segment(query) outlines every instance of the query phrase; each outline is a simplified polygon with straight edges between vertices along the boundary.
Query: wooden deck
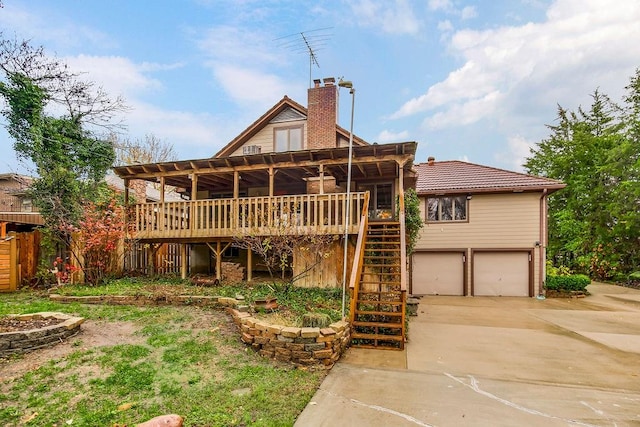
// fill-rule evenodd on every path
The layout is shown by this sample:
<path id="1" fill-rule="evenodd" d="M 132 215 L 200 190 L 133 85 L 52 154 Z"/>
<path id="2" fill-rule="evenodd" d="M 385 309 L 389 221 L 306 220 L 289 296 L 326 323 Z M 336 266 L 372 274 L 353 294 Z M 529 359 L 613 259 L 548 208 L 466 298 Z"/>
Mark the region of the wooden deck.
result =
<path id="1" fill-rule="evenodd" d="M 233 199 L 212 199 L 138 204 L 131 207 L 128 219 L 131 225 L 131 239 L 146 241 L 173 241 L 201 240 L 239 237 L 243 235 L 309 234 L 344 234 L 346 229 L 349 234 L 357 234 L 360 225 L 362 209 L 365 205 L 366 193 L 351 193 L 348 200 L 346 193 L 334 193 L 330 194 L 315 194 L 249 197 Z M 349 218 L 346 218 L 347 203 L 351 203 Z"/>

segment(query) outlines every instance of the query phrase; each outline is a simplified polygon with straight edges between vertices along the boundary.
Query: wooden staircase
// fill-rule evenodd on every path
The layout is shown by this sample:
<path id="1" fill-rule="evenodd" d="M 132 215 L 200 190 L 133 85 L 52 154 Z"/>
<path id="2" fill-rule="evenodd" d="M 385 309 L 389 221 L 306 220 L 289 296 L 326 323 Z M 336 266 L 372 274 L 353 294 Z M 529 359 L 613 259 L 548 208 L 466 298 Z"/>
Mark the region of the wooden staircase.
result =
<path id="1" fill-rule="evenodd" d="M 404 349 L 405 333 L 405 305 L 406 293 L 402 286 L 403 263 L 402 246 L 403 242 L 401 225 L 397 220 L 387 222 L 369 222 L 366 231 L 359 280 L 353 291 L 351 313 L 352 332 L 351 337 L 351 345 L 355 347 L 394 349 L 400 350 Z"/>

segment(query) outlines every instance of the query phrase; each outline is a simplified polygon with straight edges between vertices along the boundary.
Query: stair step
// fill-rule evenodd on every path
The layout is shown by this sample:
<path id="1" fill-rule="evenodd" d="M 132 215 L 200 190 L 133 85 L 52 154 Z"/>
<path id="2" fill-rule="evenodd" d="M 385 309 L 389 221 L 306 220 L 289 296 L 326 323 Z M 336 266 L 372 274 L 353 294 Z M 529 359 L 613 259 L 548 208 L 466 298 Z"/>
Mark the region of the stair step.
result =
<path id="1" fill-rule="evenodd" d="M 379 322 L 357 321 L 353 321 L 352 324 L 355 327 L 361 326 L 364 327 L 375 327 L 388 328 L 393 329 L 402 328 L 402 323 L 391 323 Z"/>
<path id="2" fill-rule="evenodd" d="M 381 301 L 375 300 L 363 300 L 359 299 L 355 302 L 360 303 L 367 303 L 373 305 L 383 305 L 381 304 L 388 305 L 397 306 L 402 305 L 402 301 L 400 300 Z"/>
<path id="3" fill-rule="evenodd" d="M 394 335 L 374 334 L 360 333 L 356 332 L 352 332 L 351 337 L 353 339 L 368 339 L 372 340 L 393 341 L 400 341 L 400 342 L 404 340 L 402 335 Z"/>
<path id="4" fill-rule="evenodd" d="M 401 291 L 397 290 L 399 291 L 362 291 L 358 292 L 358 295 L 399 295 Z"/>
<path id="5" fill-rule="evenodd" d="M 359 283 L 367 285 L 376 285 L 395 286 L 399 286 L 402 284 L 398 281 L 387 281 L 383 282 L 379 281 L 362 281 Z"/>
<path id="6" fill-rule="evenodd" d="M 356 315 L 367 315 L 386 316 L 401 317 L 402 313 L 398 311 L 398 312 L 376 311 L 372 311 L 362 310 L 356 309 L 355 312 Z"/>

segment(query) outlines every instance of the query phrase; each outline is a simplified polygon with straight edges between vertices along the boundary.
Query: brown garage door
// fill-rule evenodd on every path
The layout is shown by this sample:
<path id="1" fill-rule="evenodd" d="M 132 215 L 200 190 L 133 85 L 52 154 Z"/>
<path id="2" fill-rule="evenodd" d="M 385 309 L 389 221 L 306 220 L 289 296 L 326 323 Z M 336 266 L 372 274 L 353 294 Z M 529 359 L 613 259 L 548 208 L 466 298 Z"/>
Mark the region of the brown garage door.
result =
<path id="1" fill-rule="evenodd" d="M 530 296 L 530 252 L 508 252 L 474 252 L 472 261 L 473 279 L 473 295 L 482 296 Z"/>
<path id="2" fill-rule="evenodd" d="M 412 275 L 412 294 L 419 295 L 464 295 L 464 252 L 418 252 L 413 254 Z"/>

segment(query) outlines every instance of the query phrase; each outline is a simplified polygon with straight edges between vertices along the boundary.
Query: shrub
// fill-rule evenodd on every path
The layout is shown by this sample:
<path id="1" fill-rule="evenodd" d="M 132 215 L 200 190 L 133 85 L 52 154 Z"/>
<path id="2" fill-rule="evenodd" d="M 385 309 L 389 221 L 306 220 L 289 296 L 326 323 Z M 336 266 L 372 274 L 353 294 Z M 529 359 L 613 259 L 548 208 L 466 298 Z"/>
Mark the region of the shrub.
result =
<path id="1" fill-rule="evenodd" d="M 636 271 L 629 274 L 628 279 L 631 281 L 640 281 L 640 271 Z"/>
<path id="2" fill-rule="evenodd" d="M 591 281 L 587 276 L 579 274 L 574 275 L 558 276 L 550 275 L 546 276 L 546 287 L 548 290 L 569 291 L 585 291 L 587 285 L 589 285 Z"/>

